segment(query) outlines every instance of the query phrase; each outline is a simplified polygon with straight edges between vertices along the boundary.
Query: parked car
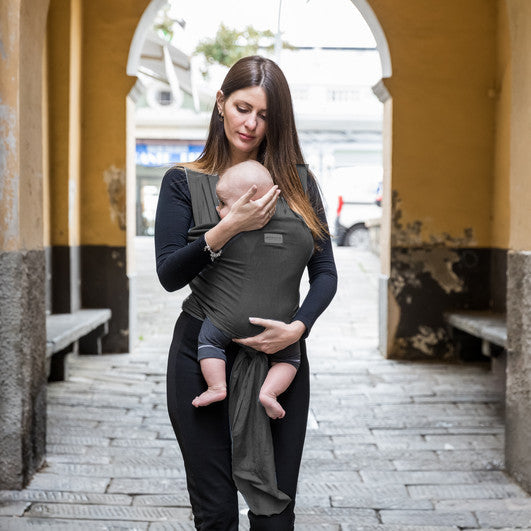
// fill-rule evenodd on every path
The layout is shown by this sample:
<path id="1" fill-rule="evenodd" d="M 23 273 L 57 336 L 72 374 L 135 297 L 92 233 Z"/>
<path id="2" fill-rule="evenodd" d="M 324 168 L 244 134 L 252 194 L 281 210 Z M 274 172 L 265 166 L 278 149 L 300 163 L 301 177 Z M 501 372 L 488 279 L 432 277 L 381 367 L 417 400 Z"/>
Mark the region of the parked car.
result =
<path id="1" fill-rule="evenodd" d="M 335 218 L 332 228 L 334 240 L 338 246 L 351 246 L 360 249 L 369 249 L 370 245 L 369 231 L 366 225 L 366 221 L 381 218 L 381 212 L 382 170 L 380 166 L 356 166 L 337 168 L 333 171 L 327 188 L 328 202 L 334 201 L 337 206 L 335 213 Z M 329 211 L 329 218 L 332 218 L 332 212 Z"/>

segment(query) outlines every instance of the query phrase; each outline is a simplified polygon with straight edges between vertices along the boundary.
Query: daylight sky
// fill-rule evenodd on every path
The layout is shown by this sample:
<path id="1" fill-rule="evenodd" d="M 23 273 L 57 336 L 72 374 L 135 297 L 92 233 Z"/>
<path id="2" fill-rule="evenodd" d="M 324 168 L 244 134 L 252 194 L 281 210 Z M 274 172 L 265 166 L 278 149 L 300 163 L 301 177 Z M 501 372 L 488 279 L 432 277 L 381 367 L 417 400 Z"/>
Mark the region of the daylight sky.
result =
<path id="1" fill-rule="evenodd" d="M 371 47 L 375 46 L 375 41 L 366 23 L 350 0 L 281 0 L 282 5 L 281 16 L 281 29 L 284 39 L 296 46 L 308 46 Z M 200 39 L 214 36 L 221 22 L 231 28 L 242 29 L 249 24 L 260 30 L 269 29 L 275 33 L 277 29 L 279 5 L 279 0 L 171 0 L 172 9 L 170 13 L 173 18 L 186 20 L 186 28 L 182 35 L 177 36 L 178 46 L 187 53 L 191 52 Z"/>

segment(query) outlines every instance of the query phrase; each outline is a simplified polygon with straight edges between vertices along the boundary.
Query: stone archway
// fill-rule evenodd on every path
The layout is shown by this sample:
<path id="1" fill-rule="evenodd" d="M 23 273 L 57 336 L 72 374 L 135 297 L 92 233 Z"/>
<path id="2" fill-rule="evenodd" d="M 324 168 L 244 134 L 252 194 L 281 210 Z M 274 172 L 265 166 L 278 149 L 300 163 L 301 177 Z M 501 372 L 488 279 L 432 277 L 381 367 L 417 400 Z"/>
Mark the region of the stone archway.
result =
<path id="1" fill-rule="evenodd" d="M 379 280 L 379 298 L 378 305 L 379 309 L 378 322 L 379 350 L 383 355 L 387 354 L 390 334 L 389 326 L 393 327 L 397 324 L 388 321 L 388 299 L 387 294 L 390 269 L 391 223 L 391 211 L 392 167 L 391 163 L 392 151 L 392 98 L 385 81 L 390 79 L 392 75 L 392 64 L 390 51 L 387 38 L 380 22 L 370 4 L 370 0 L 351 0 L 368 25 L 375 39 L 381 64 L 382 78 L 373 88 L 373 92 L 384 105 L 382 129 L 383 185 L 382 216 L 380 234 L 380 251 L 381 273 Z"/>
<path id="2" fill-rule="evenodd" d="M 382 74 L 382 78 L 388 78 L 392 76 L 392 63 L 388 43 L 383 29 L 376 15 L 370 5 L 368 0 L 351 0 L 359 11 L 369 27 L 375 39 L 380 58 Z"/>

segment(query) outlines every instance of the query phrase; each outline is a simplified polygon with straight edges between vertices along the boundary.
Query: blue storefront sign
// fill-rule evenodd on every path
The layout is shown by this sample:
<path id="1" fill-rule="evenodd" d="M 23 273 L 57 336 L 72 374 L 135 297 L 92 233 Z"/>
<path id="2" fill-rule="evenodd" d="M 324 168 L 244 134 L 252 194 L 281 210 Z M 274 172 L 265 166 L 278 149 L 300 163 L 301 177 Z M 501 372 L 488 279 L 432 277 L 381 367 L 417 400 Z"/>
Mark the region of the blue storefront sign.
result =
<path id="1" fill-rule="evenodd" d="M 204 146 L 193 144 L 156 144 L 136 143 L 136 164 L 142 166 L 148 167 L 170 165 L 175 163 L 188 162 L 196 160 L 202 151 Z"/>

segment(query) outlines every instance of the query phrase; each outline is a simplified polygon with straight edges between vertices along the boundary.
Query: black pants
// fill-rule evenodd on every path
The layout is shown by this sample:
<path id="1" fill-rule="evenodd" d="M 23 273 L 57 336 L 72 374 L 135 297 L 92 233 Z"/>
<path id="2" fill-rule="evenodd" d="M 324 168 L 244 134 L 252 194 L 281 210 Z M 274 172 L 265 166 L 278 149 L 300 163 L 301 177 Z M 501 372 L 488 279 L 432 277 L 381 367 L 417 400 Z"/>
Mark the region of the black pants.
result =
<path id="1" fill-rule="evenodd" d="M 229 428 L 227 400 L 199 408 L 192 407 L 191 401 L 207 388 L 197 360 L 197 339 L 202 322 L 182 312 L 177 321 L 169 354 L 167 376 L 167 399 L 169 415 L 183 456 L 187 477 L 187 484 L 197 529 L 203 531 L 238 531 L 238 498 L 231 471 L 231 442 Z M 301 341 L 301 366 L 288 390 L 279 397 L 279 401 L 286 411 L 286 417 L 271 422 L 278 484 L 278 488 L 289 495 L 294 500 L 282 514 L 267 517 L 255 515 L 249 512 L 251 531 L 291 531 L 294 527 L 294 506 L 299 470 L 305 436 L 309 399 L 309 370 L 304 343 Z M 228 379 L 236 350 L 232 343 L 227 350 L 227 375 Z"/>

